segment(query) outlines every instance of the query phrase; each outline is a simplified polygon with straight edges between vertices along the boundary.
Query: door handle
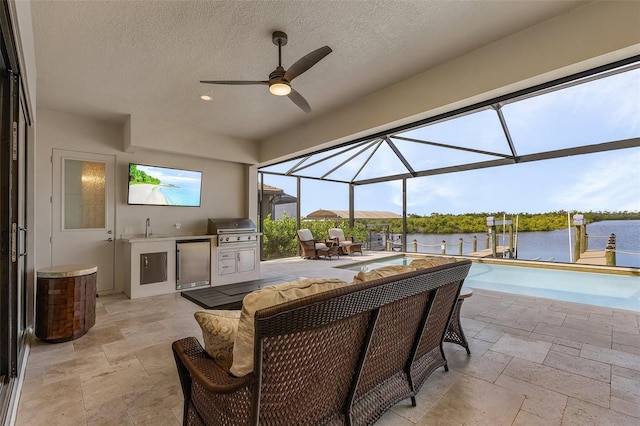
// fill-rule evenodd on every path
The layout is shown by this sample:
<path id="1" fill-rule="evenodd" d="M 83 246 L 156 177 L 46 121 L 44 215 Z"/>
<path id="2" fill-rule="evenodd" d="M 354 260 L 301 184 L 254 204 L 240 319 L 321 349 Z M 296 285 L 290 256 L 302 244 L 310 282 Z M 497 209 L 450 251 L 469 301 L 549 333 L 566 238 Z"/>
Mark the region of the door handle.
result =
<path id="1" fill-rule="evenodd" d="M 19 253 L 18 254 L 19 257 L 23 257 L 27 255 L 27 249 L 26 245 L 27 237 L 27 228 L 18 226 L 18 232 L 24 232 L 24 238 L 22 241 L 24 242 L 23 246 L 23 251 Z"/>
<path id="2" fill-rule="evenodd" d="M 181 272 L 181 262 L 182 264 L 181 257 L 181 253 L 179 249 L 177 249 L 176 252 L 176 280 L 180 280 Z"/>
<path id="3" fill-rule="evenodd" d="M 17 228 L 18 228 L 16 223 L 15 222 L 11 224 L 11 236 L 10 241 L 11 247 L 10 252 L 11 250 L 11 262 L 14 263 L 17 261 Z"/>

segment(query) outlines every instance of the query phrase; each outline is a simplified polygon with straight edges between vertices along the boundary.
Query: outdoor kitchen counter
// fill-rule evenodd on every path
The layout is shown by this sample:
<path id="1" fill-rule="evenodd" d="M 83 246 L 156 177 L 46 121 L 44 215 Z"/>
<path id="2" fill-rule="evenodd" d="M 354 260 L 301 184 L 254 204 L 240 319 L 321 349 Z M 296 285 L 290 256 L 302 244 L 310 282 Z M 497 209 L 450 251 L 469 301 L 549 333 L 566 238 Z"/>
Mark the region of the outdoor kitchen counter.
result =
<path id="1" fill-rule="evenodd" d="M 156 242 L 168 241 L 185 240 L 196 240 L 207 239 L 218 240 L 216 235 L 195 235 L 191 234 L 185 235 L 152 234 L 150 237 L 146 237 L 142 234 L 136 234 L 134 235 L 121 235 L 120 242 L 135 244 L 133 243 Z"/>
<path id="2" fill-rule="evenodd" d="M 144 234 L 124 234 L 120 239 L 124 246 L 125 271 L 124 276 L 124 293 L 132 299 L 171 293 L 178 291 L 176 279 L 176 243 L 180 241 L 211 240 L 212 251 L 217 243 L 217 235 L 183 235 L 153 234 L 145 239 Z"/>
<path id="3" fill-rule="evenodd" d="M 188 235 L 155 234 L 145 238 L 143 234 L 123 234 L 119 240 L 124 245 L 124 292 L 129 298 L 133 299 L 177 292 L 183 290 L 177 288 L 177 274 L 176 243 L 183 241 L 211 240 L 210 263 L 210 285 L 213 286 L 253 280 L 260 278 L 259 265 L 259 233 L 253 231 L 251 239 L 252 244 L 235 243 L 235 241 L 225 242 L 223 247 L 218 246 L 219 238 L 230 239 L 238 238 L 227 233 L 222 237 L 210 234 Z"/>

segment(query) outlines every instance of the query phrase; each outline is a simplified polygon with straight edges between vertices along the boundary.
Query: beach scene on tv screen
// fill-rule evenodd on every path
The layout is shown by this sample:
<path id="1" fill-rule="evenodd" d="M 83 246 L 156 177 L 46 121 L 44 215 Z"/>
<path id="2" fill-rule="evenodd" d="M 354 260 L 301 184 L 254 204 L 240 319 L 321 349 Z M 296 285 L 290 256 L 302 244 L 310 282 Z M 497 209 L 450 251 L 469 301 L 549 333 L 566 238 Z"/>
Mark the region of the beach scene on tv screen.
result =
<path id="1" fill-rule="evenodd" d="M 142 165 L 130 164 L 129 179 L 128 204 L 134 204 L 180 206 L 200 206 L 201 182 L 201 172 Z"/>

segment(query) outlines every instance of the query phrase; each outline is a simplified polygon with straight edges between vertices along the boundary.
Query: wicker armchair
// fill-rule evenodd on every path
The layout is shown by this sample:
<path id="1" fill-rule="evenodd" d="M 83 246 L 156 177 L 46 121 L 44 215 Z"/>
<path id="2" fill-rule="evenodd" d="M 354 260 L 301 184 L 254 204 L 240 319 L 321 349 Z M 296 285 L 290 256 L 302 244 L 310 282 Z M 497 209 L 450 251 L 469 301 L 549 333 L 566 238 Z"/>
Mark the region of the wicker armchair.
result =
<path id="1" fill-rule="evenodd" d="M 343 229 L 338 228 L 332 228 L 328 230 L 329 239 L 335 241 L 335 243 L 339 245 L 339 253 L 342 254 L 352 255 L 358 251 L 362 256 L 362 243 L 356 242 L 353 236 L 349 237 L 345 237 Z"/>
<path id="2" fill-rule="evenodd" d="M 326 240 L 315 240 L 310 230 L 308 229 L 299 229 L 297 232 L 301 248 L 301 257 L 306 258 L 317 259 L 321 256 L 328 257 L 330 261 L 332 256 L 339 256 L 339 247 L 331 241 L 327 242 Z"/>
<path id="3" fill-rule="evenodd" d="M 175 341 L 172 346 L 185 399 L 183 425 L 317 425 L 358 425 L 371 424 L 399 401 L 409 398 L 416 404 L 415 395 L 435 368 L 446 365 L 442 342 L 463 282 L 472 263 L 466 260 L 342 287 L 256 311 L 255 322 L 253 371 L 244 377 L 235 378 L 212 361 L 194 337 Z"/>

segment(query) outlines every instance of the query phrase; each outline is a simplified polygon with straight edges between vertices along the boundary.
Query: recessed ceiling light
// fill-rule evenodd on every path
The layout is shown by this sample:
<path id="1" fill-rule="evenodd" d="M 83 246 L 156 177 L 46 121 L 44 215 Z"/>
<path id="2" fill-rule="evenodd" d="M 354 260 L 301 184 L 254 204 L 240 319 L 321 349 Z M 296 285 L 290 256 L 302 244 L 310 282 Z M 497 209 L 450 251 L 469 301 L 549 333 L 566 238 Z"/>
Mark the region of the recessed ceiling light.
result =
<path id="1" fill-rule="evenodd" d="M 211 101 L 212 99 L 212 97 L 208 95 L 201 95 L 200 98 L 205 101 Z"/>

